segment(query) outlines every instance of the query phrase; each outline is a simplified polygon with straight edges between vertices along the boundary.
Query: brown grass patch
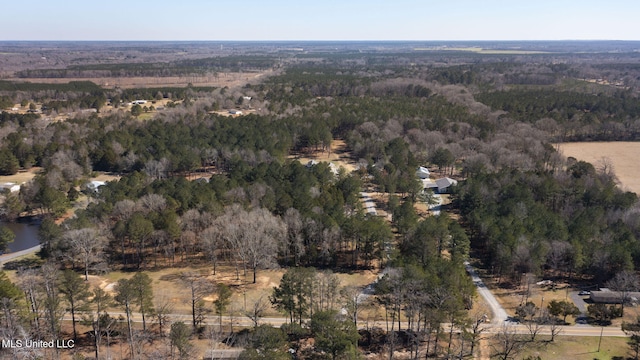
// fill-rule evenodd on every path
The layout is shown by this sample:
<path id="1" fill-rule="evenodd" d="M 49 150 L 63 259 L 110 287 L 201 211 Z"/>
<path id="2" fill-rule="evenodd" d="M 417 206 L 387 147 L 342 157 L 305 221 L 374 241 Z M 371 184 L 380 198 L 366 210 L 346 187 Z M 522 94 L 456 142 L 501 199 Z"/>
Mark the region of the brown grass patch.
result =
<path id="1" fill-rule="evenodd" d="M 120 180 L 121 176 L 112 174 L 110 173 L 98 172 L 94 174 L 97 175 L 93 177 L 89 180 L 103 181 L 107 182 L 108 181 L 115 181 Z"/>
<path id="2" fill-rule="evenodd" d="M 265 301 L 272 294 L 273 288 L 278 286 L 285 271 L 284 269 L 262 270 L 258 271 L 255 284 L 251 282 L 253 275 L 249 269 L 245 277 L 241 268 L 239 280 L 236 276 L 235 269 L 232 265 L 219 266 L 215 276 L 210 267 L 206 265 L 168 268 L 158 270 L 146 271 L 152 280 L 154 299 L 166 299 L 172 304 L 174 313 L 190 314 L 190 294 L 186 285 L 181 279 L 181 274 L 190 272 L 199 274 L 203 277 L 215 283 L 223 283 L 229 286 L 233 293 L 228 311 L 232 312 L 241 317 L 245 310 L 245 302 L 247 309 L 262 297 Z M 374 271 L 363 271 L 351 273 L 337 273 L 341 286 L 364 286 L 374 281 L 377 275 Z M 115 271 L 103 276 L 91 276 L 90 281 L 93 286 L 97 286 L 112 293 L 114 284 L 121 278 L 130 278 L 134 273 Z M 214 293 L 204 299 L 208 308 L 213 308 L 212 302 L 217 298 Z M 268 312 L 268 316 L 282 316 L 272 307 Z"/>
<path id="3" fill-rule="evenodd" d="M 22 170 L 15 174 L 11 175 L 0 176 L 0 183 L 12 182 L 13 183 L 20 184 L 28 182 L 34 178 L 38 173 L 42 171 L 42 167 L 33 167 L 27 170 Z"/>
<path id="4" fill-rule="evenodd" d="M 349 172 L 355 170 L 356 166 L 356 162 L 351 157 L 351 153 L 347 150 L 347 146 L 344 140 L 338 139 L 334 139 L 331 144 L 331 151 L 311 151 L 295 155 L 288 156 L 289 158 L 298 160 L 300 163 L 305 164 L 312 160 L 323 162 L 331 162 L 340 167 L 344 167 Z"/>
<path id="5" fill-rule="evenodd" d="M 608 159 L 613 165 L 613 170 L 619 181 L 620 187 L 624 190 L 629 190 L 634 192 L 640 194 L 640 166 L 638 162 L 637 155 L 640 151 L 640 142 L 576 142 L 574 143 L 562 143 L 556 145 L 559 151 L 566 156 L 589 162 L 598 168 L 598 163 L 604 159 Z"/>
<path id="6" fill-rule="evenodd" d="M 543 359 L 548 360 L 564 360 L 568 359 L 579 360 L 610 359 L 617 357 L 623 359 L 630 354 L 629 347 L 627 343 L 628 339 L 621 337 L 604 337 L 600 346 L 600 351 L 598 352 L 598 347 L 599 337 L 564 336 L 560 336 L 552 343 L 548 342 L 544 342 L 525 350 L 518 358 L 524 359 L 531 355 L 534 358 L 538 356 Z M 540 338 L 546 338 L 549 336 L 543 336 Z"/>

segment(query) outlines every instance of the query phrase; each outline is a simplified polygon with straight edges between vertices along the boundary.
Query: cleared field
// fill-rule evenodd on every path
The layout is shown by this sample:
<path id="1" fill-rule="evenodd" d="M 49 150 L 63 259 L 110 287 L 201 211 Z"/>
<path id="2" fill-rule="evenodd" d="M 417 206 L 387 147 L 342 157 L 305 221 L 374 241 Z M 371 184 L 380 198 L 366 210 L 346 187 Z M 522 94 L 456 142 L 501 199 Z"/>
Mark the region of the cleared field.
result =
<path id="1" fill-rule="evenodd" d="M 343 139 L 334 139 L 331 144 L 331 152 L 326 152 L 317 151 L 305 154 L 291 155 L 289 158 L 298 160 L 302 164 L 306 164 L 312 160 L 323 162 L 331 162 L 340 167 L 344 167 L 349 172 L 354 171 L 356 167 L 355 161 L 351 158 L 351 154 L 347 150 L 347 146 Z"/>
<path id="2" fill-rule="evenodd" d="M 186 76 L 164 77 L 97 77 L 93 78 L 89 77 L 85 78 L 36 78 L 10 79 L 13 81 L 22 81 L 34 83 L 47 83 L 54 84 L 67 83 L 71 81 L 91 81 L 105 88 L 137 88 L 160 87 L 170 87 L 172 86 L 183 87 L 189 84 L 196 86 L 233 87 L 240 86 L 258 81 L 265 76 L 273 74 L 273 70 L 258 72 L 229 72 L 221 73 L 217 76 L 212 75 L 204 76 Z"/>
<path id="3" fill-rule="evenodd" d="M 561 336 L 554 342 L 545 342 L 528 349 L 518 357 L 523 359 L 529 356 L 533 358 L 537 356 L 546 360 L 562 360 L 569 359 L 582 360 L 605 359 L 623 359 L 632 354 L 626 338 L 614 337 L 604 337 L 600 345 L 600 351 L 598 351 L 599 337 L 583 337 Z"/>
<path id="4" fill-rule="evenodd" d="M 251 281 L 252 272 L 248 271 L 246 277 L 240 272 L 240 279 L 237 279 L 234 268 L 226 264 L 219 267 L 217 274 L 213 275 L 211 267 L 203 264 L 147 271 L 152 281 L 154 298 L 160 301 L 168 301 L 172 306 L 172 313 L 190 314 L 190 295 L 187 284 L 181 279 L 181 275 L 185 273 L 199 274 L 202 278 L 207 279 L 214 283 L 223 283 L 229 286 L 233 293 L 228 311 L 230 315 L 242 316 L 245 311 L 245 303 L 248 308 L 262 297 L 265 301 L 272 293 L 272 289 L 278 286 L 285 271 L 281 269 L 267 270 L 260 270 L 257 275 L 257 281 L 254 285 Z M 373 282 L 377 276 L 375 272 L 366 270 L 352 273 L 336 273 L 340 281 L 340 286 L 364 286 Z M 92 276 L 90 281 L 93 286 L 98 286 L 109 292 L 113 292 L 115 283 L 122 278 L 130 278 L 134 273 L 114 271 L 104 276 Z M 204 298 L 207 307 L 211 308 L 216 296 L 213 294 Z M 273 308 L 269 307 L 267 316 L 283 316 Z"/>
<path id="5" fill-rule="evenodd" d="M 16 174 L 12 175 L 0 176 L 0 183 L 12 182 L 17 184 L 21 184 L 27 182 L 28 182 L 34 178 L 38 172 L 39 172 L 43 169 L 40 167 L 33 167 L 26 171 L 21 171 Z"/>
<path id="6" fill-rule="evenodd" d="M 640 195 L 640 164 L 637 157 L 640 152 L 640 142 L 578 142 L 574 143 L 563 143 L 555 145 L 563 155 L 592 163 L 597 169 L 603 160 L 609 161 L 613 166 L 613 170 L 619 180 L 619 184 L 622 189 L 635 192 Z"/>
<path id="7" fill-rule="evenodd" d="M 432 48 L 414 48 L 414 51 L 457 51 L 470 52 L 482 54 L 494 54 L 517 55 L 540 54 L 546 54 L 549 52 L 541 51 L 524 50 L 512 49 L 486 49 L 479 47 L 436 47 Z"/>

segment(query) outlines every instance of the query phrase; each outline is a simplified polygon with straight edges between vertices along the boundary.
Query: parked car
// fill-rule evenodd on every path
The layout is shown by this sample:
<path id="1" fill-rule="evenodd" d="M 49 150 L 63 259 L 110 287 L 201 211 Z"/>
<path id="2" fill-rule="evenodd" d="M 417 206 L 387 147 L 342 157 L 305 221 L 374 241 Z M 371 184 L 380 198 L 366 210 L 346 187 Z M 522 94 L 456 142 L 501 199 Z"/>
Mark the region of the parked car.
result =
<path id="1" fill-rule="evenodd" d="M 589 291 L 583 290 L 579 292 L 579 295 L 582 296 L 587 296 L 591 294 L 591 292 Z"/>

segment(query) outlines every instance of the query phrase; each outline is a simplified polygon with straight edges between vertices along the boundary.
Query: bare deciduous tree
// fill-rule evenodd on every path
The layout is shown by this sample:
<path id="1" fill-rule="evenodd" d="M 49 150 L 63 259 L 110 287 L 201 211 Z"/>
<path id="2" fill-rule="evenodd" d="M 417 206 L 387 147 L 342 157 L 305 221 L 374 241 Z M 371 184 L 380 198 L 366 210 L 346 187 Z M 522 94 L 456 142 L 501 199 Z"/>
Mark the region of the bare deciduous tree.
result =
<path id="1" fill-rule="evenodd" d="M 200 234 L 201 244 L 202 248 L 209 258 L 212 264 L 213 268 L 213 274 L 216 274 L 218 259 L 218 255 L 221 250 L 224 246 L 223 239 L 219 230 L 214 227 L 208 227 Z"/>
<path id="2" fill-rule="evenodd" d="M 289 208 L 285 213 L 283 219 L 287 227 L 287 236 L 282 238 L 280 243 L 281 251 L 287 263 L 289 263 L 289 257 L 292 256 L 294 265 L 299 265 L 300 259 L 305 253 L 303 229 L 304 229 L 302 219 L 298 210 L 294 208 Z"/>
<path id="3" fill-rule="evenodd" d="M 116 202 L 114 205 L 112 213 L 112 216 L 118 220 L 128 220 L 133 214 L 136 210 L 136 204 L 134 201 L 127 199 Z"/>
<path id="4" fill-rule="evenodd" d="M 362 310 L 362 304 L 364 297 L 362 294 L 362 288 L 354 286 L 347 286 L 342 288 L 340 292 L 341 296 L 342 296 L 344 305 L 343 310 L 348 318 L 352 320 L 357 327 L 358 318 Z"/>
<path id="5" fill-rule="evenodd" d="M 162 179 L 166 178 L 169 171 L 170 171 L 171 165 L 169 161 L 165 157 L 158 161 L 152 160 L 146 161 L 143 171 L 152 179 Z"/>
<path id="6" fill-rule="evenodd" d="M 613 163 L 610 157 L 601 157 L 596 163 L 596 169 L 599 173 L 607 176 L 611 178 L 611 179 L 615 179 L 615 171 Z"/>
<path id="7" fill-rule="evenodd" d="M 245 316 L 249 318 L 253 323 L 254 328 L 257 328 L 259 324 L 259 320 L 263 317 L 265 313 L 269 308 L 270 304 L 268 300 L 263 295 L 253 303 L 251 307 L 245 312 Z"/>
<path id="8" fill-rule="evenodd" d="M 158 324 L 159 328 L 159 334 L 161 337 L 165 337 L 164 330 L 169 322 L 170 317 L 169 316 L 173 311 L 173 304 L 170 298 L 166 296 L 160 296 L 154 298 L 155 304 L 155 308 L 154 317 Z"/>
<path id="9" fill-rule="evenodd" d="M 247 231 L 245 238 L 245 244 L 248 256 L 248 260 L 253 272 L 253 283 L 256 283 L 256 275 L 257 269 L 268 268 L 276 266 L 277 252 L 277 239 L 285 236 L 286 232 L 286 226 L 281 219 L 273 215 L 268 210 L 260 208 L 252 210 L 249 215 L 245 223 Z"/>
<path id="10" fill-rule="evenodd" d="M 552 343 L 555 339 L 555 337 L 562 333 L 562 327 L 560 321 L 555 317 L 550 314 L 548 309 L 543 309 L 542 314 L 540 318 L 540 322 L 545 325 L 548 329 L 551 336 L 550 340 Z"/>
<path id="11" fill-rule="evenodd" d="M 137 207 L 145 213 L 154 212 L 159 212 L 163 211 L 166 207 L 166 199 L 162 195 L 156 194 L 150 193 L 152 194 L 147 194 L 141 197 L 136 203 Z"/>
<path id="12" fill-rule="evenodd" d="M 59 169 L 66 182 L 72 182 L 80 178 L 83 174 L 83 168 L 77 163 L 73 153 L 67 149 L 66 151 L 60 150 L 54 154 L 50 159 L 47 167 L 50 171 L 53 167 Z"/>
<path id="13" fill-rule="evenodd" d="M 505 323 L 493 337 L 491 358 L 495 357 L 501 360 L 507 360 L 516 357 L 524 348 L 526 343 L 518 333 L 513 325 Z"/>
<path id="14" fill-rule="evenodd" d="M 568 242 L 564 241 L 555 240 L 551 241 L 547 255 L 547 264 L 553 269 L 557 271 L 562 270 L 568 265 L 571 254 L 572 249 L 572 245 Z"/>
<path id="15" fill-rule="evenodd" d="M 621 313 L 624 314 L 624 304 L 630 300 L 630 293 L 636 291 L 640 288 L 640 279 L 636 273 L 632 271 L 625 270 L 616 274 L 611 280 L 607 281 L 606 285 L 612 290 L 619 292 L 620 296 L 621 304 Z"/>
<path id="16" fill-rule="evenodd" d="M 192 272 L 183 273 L 181 277 L 190 292 L 190 303 L 192 315 L 192 324 L 194 331 L 202 324 L 206 311 L 204 307 L 203 298 L 207 295 L 211 294 L 215 289 L 215 285 L 204 277 Z"/>
<path id="17" fill-rule="evenodd" d="M 278 239 L 286 237 L 286 226 L 281 219 L 271 214 L 268 210 L 260 208 L 247 212 L 238 206 L 230 206 L 224 215 L 218 218 L 215 225 L 219 230 L 223 239 L 230 248 L 236 259 L 236 272 L 238 271 L 237 262 L 241 263 L 246 273 L 246 268 L 250 267 L 253 271 L 253 280 L 255 284 L 257 270 L 276 266 L 277 247 Z"/>
<path id="18" fill-rule="evenodd" d="M 37 334 L 41 333 L 40 325 L 42 308 L 44 303 L 44 297 L 41 291 L 43 285 L 42 283 L 42 279 L 38 271 L 34 269 L 27 270 L 21 271 L 18 274 L 17 285 L 24 291 L 29 309 L 31 313 L 31 317 L 33 322 L 33 328 Z"/>
<path id="19" fill-rule="evenodd" d="M 84 268 L 85 280 L 88 280 L 88 274 L 90 266 L 102 259 L 102 254 L 106 246 L 107 242 L 105 237 L 100 235 L 95 229 L 85 228 L 84 229 L 72 230 L 66 232 L 63 237 L 64 241 L 66 241 L 71 251 L 70 257 L 81 262 Z"/>

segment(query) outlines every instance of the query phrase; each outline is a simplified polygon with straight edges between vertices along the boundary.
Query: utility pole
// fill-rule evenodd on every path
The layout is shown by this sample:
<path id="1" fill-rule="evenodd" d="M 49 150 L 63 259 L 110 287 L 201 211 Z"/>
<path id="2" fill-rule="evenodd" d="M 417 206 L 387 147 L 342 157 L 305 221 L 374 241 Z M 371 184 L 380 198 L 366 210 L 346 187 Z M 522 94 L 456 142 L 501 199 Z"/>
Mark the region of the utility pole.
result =
<path id="1" fill-rule="evenodd" d="M 605 327 L 601 326 L 601 330 L 598 346 L 598 350 L 596 351 L 600 352 L 601 344 L 603 334 L 603 330 L 604 328 Z"/>

